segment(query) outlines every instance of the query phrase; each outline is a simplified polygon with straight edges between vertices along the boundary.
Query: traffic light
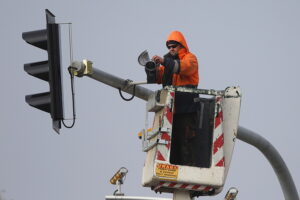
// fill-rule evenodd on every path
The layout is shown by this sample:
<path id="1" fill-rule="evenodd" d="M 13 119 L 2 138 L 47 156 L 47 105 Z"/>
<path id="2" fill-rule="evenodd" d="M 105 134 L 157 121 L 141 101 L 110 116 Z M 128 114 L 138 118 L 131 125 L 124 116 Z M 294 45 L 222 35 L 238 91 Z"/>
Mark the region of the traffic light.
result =
<path id="1" fill-rule="evenodd" d="M 48 60 L 44 61 L 24 64 L 24 70 L 29 74 L 35 77 L 43 80 L 49 82 L 50 91 L 42 93 L 27 95 L 25 96 L 25 100 L 29 105 L 46 112 L 50 113 L 52 118 L 53 124 L 53 128 L 58 134 L 61 127 L 61 122 L 63 119 L 63 111 L 62 92 L 61 69 L 60 38 L 60 34 L 59 25 L 55 23 L 55 17 L 50 11 L 46 9 L 46 17 L 47 25 L 46 29 L 27 32 L 22 32 L 22 38 L 28 43 L 34 46 L 47 51 L 48 55 Z"/>

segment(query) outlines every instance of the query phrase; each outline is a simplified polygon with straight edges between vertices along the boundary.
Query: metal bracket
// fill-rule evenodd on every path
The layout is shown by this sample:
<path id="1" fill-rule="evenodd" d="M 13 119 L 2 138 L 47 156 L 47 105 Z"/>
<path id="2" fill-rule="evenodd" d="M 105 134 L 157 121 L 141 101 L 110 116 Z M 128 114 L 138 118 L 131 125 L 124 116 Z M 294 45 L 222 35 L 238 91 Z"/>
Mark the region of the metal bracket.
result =
<path id="1" fill-rule="evenodd" d="M 137 85 L 150 84 L 145 81 L 141 81 L 139 82 L 130 82 L 129 84 L 130 86 Z"/>
<path id="2" fill-rule="evenodd" d="M 168 144 L 168 141 L 163 139 L 158 139 L 157 144 L 161 144 L 166 145 Z"/>
<path id="3" fill-rule="evenodd" d="M 149 140 L 156 136 L 157 135 L 162 132 L 170 132 L 170 129 L 165 127 L 160 127 L 162 128 L 158 128 L 151 131 L 146 132 L 147 136 L 146 134 L 146 139 Z"/>
<path id="4" fill-rule="evenodd" d="M 152 142 L 144 141 L 146 144 L 143 149 L 144 152 L 147 152 L 148 151 L 158 144 L 165 145 L 169 144 L 167 143 L 169 142 L 163 139 L 157 139 L 156 141 Z"/>
<path id="5" fill-rule="evenodd" d="M 148 112 L 156 112 L 163 108 L 165 105 L 166 104 L 162 104 L 158 102 L 156 96 L 157 98 L 157 91 L 150 96 L 146 105 L 146 108 Z"/>
<path id="6" fill-rule="evenodd" d="M 160 128 L 147 132 L 147 138 L 146 136 L 147 140 L 153 139 L 151 138 L 155 137 L 160 131 Z"/>
<path id="7" fill-rule="evenodd" d="M 70 67 L 69 68 L 69 72 L 74 76 L 81 77 L 85 75 L 89 75 L 93 74 L 92 63 L 93 65 L 92 61 L 90 61 L 86 59 L 85 58 L 82 62 L 78 61 L 76 61 L 72 62 Z"/>
<path id="8" fill-rule="evenodd" d="M 147 141 L 144 141 L 146 144 L 143 145 L 143 151 L 146 152 L 153 148 L 157 143 L 157 141 L 151 143 Z"/>

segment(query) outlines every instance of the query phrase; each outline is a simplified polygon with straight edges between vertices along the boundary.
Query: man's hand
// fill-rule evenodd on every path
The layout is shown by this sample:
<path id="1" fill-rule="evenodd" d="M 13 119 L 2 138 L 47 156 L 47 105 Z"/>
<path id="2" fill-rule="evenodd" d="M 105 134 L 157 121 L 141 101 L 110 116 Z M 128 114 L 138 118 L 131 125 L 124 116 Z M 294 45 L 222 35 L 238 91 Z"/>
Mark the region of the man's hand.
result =
<path id="1" fill-rule="evenodd" d="M 156 55 L 152 57 L 152 59 L 155 63 L 160 64 L 162 64 L 164 61 L 165 60 L 161 57 Z"/>

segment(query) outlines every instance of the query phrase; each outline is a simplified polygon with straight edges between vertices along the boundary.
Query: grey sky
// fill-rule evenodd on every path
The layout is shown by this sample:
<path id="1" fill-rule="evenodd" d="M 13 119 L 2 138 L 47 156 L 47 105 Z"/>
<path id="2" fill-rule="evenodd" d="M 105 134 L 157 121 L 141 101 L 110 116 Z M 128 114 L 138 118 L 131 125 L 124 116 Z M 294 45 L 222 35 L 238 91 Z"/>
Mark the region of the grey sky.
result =
<path id="1" fill-rule="evenodd" d="M 61 135 L 56 135 L 51 127 L 50 116 L 30 107 L 25 103 L 24 95 L 47 91 L 47 84 L 26 74 L 23 69 L 24 63 L 46 60 L 46 53 L 25 43 L 22 39 L 22 32 L 45 28 L 45 11 L 46 7 L 55 14 L 57 22 L 73 22 L 74 59 L 79 60 L 87 58 L 93 61 L 95 67 L 124 78 L 140 81 L 145 79 L 144 70 L 137 64 L 137 57 L 141 51 L 148 49 L 150 55 L 166 53 L 165 41 L 171 30 L 180 30 L 185 36 L 191 51 L 198 56 L 200 71 L 200 88 L 222 89 L 232 85 L 239 85 L 243 93 L 240 121 L 240 125 L 255 131 L 270 141 L 279 151 L 289 168 L 299 192 L 300 182 L 300 164 L 298 152 L 300 136 L 298 125 L 300 109 L 299 105 L 300 23 L 300 1 L 294 0 L 210 1 L 157 1 L 136 0 L 128 1 L 114 0 L 72 1 L 2 0 L 0 8 L 2 76 L 0 80 L 1 97 L 0 112 L 0 155 L 1 159 L 0 174 L 0 192 L 5 200 L 79 200 L 83 199 L 96 200 L 113 193 L 115 187 L 109 184 L 109 180 L 116 170 L 123 166 L 129 169 L 124 188 L 124 192 L 128 195 L 167 197 L 172 196 L 155 194 L 149 188 L 142 188 L 140 183 L 145 154 L 141 150 L 141 144 L 136 135 L 144 126 L 145 102 L 138 99 L 125 103 L 119 96 L 118 91 L 88 78 L 76 79 L 76 104 L 78 119 L 73 129 L 62 129 Z M 244 200 L 257 199 L 283 199 L 280 186 L 271 167 L 264 157 L 257 150 L 241 141 L 237 141 L 225 188 L 221 195 L 215 197 L 198 199 L 222 199 L 227 189 L 232 186 L 239 188 L 239 198 Z M 159 89 L 161 86 L 155 85 L 150 89 Z M 65 65 L 63 73 L 67 73 Z"/>

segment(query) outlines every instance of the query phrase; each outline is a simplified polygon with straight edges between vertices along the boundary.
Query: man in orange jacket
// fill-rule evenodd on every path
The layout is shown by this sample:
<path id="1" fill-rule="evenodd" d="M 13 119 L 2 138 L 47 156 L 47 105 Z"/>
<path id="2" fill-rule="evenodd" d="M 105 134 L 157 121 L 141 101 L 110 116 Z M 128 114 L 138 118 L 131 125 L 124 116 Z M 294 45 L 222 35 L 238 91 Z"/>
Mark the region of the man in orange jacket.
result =
<path id="1" fill-rule="evenodd" d="M 171 148 L 170 163 L 179 165 L 200 166 L 199 161 L 199 155 L 197 149 L 196 139 L 198 134 L 197 127 L 197 104 L 195 104 L 194 99 L 199 95 L 190 93 L 176 92 L 175 97 L 175 109 L 173 121 L 172 142 Z M 180 86 L 184 87 L 197 88 L 199 82 L 198 67 L 198 62 L 196 56 L 190 52 L 185 39 L 181 32 L 173 30 L 167 38 L 166 45 L 169 50 L 167 54 L 162 57 L 155 55 L 152 59 L 155 63 L 161 65 L 156 68 L 156 77 L 155 82 L 164 86 Z"/>
<path id="2" fill-rule="evenodd" d="M 156 82 L 160 84 L 160 83 L 164 86 L 168 85 L 179 86 L 195 87 L 196 88 L 199 82 L 198 69 L 198 64 L 196 56 L 190 52 L 188 46 L 184 37 L 180 31 L 174 31 L 170 33 L 167 39 L 166 44 L 169 51 L 164 57 L 157 56 L 157 55 L 153 56 L 152 60 L 161 65 L 158 69 L 156 78 Z"/>

